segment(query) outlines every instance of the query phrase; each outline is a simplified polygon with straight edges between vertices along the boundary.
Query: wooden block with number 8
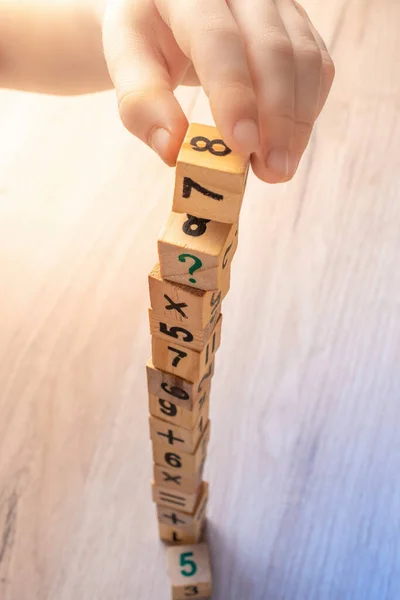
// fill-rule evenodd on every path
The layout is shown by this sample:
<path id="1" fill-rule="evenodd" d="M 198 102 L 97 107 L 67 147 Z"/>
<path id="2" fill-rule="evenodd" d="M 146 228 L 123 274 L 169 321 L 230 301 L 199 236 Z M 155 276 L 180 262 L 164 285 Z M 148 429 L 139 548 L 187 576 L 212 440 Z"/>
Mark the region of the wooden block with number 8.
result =
<path id="1" fill-rule="evenodd" d="M 243 156 L 231 151 L 221 138 L 218 130 L 214 127 L 195 124 L 190 124 L 177 160 L 173 211 L 193 215 L 200 218 L 208 219 L 219 222 L 234 223 L 238 221 L 249 168 L 249 157 Z"/>
<path id="2" fill-rule="evenodd" d="M 154 312 L 158 316 L 160 321 L 177 322 L 190 331 L 203 331 L 211 324 L 215 322 L 221 308 L 221 304 L 229 290 L 230 278 L 230 265 L 224 271 L 225 276 L 222 282 L 222 287 L 218 290 L 206 291 L 180 284 L 170 282 L 161 278 L 159 263 L 157 264 L 149 275 L 149 289 L 151 306 Z"/>
<path id="3" fill-rule="evenodd" d="M 191 430 L 178 427 L 162 420 L 152 417 L 149 418 L 150 430 L 150 436 L 153 442 L 163 444 L 170 448 L 176 449 L 183 452 L 192 453 L 195 451 L 202 434 L 207 427 L 208 421 L 201 416 L 195 427 Z"/>
<path id="4" fill-rule="evenodd" d="M 206 422 L 208 420 L 210 399 L 209 401 L 210 391 L 210 385 L 204 391 L 203 395 L 195 406 L 193 411 L 187 410 L 170 401 L 162 399 L 150 394 L 149 397 L 149 409 L 151 415 L 162 420 L 185 429 L 194 429 L 201 415 Z"/>
<path id="5" fill-rule="evenodd" d="M 153 442 L 153 456 L 154 462 L 158 465 L 173 469 L 176 473 L 183 474 L 196 474 L 202 467 L 206 458 L 208 444 L 210 436 L 210 430 L 211 424 L 210 420 L 202 436 L 194 453 L 190 454 L 181 451 L 170 449 L 160 442 Z"/>
<path id="6" fill-rule="evenodd" d="M 220 345 L 221 339 L 222 315 L 220 315 L 217 322 L 214 330 L 205 348 L 199 352 L 174 343 L 155 336 L 152 337 L 152 360 L 154 367 L 166 372 L 169 372 L 177 376 L 192 382 L 200 380 L 206 372 L 214 356 Z"/>
<path id="7" fill-rule="evenodd" d="M 228 224 L 202 219 L 184 214 L 172 212 L 158 240 L 158 249 L 161 275 L 163 279 L 195 287 L 204 290 L 216 290 L 222 287 L 224 279 L 224 271 L 230 266 L 237 243 L 238 229 L 237 224 Z"/>
<path id="8" fill-rule="evenodd" d="M 185 600 L 188 598 L 195 598 L 202 599 L 211 597 L 212 591 L 212 576 L 209 552 L 206 543 L 193 545 L 175 546 L 168 548 L 167 553 L 169 575 L 172 583 L 172 600 Z"/>

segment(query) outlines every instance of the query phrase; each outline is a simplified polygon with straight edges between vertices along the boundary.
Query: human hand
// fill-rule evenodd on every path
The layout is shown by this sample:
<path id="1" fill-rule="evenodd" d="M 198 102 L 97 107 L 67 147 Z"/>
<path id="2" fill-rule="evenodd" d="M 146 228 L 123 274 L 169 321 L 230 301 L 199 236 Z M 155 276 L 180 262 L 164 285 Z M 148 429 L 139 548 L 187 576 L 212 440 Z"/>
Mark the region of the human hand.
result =
<path id="1" fill-rule="evenodd" d="M 302 7 L 293 0 L 107 0 L 103 23 L 103 43 L 110 75 L 116 88 L 121 118 L 127 129 L 154 149 L 167 164 L 174 165 L 188 125 L 187 120 L 172 91 L 180 84 L 202 85 L 208 97 L 216 125 L 227 144 L 234 150 L 251 155 L 253 170 L 261 180 L 271 183 L 286 181 L 293 176 L 308 142 L 315 122 L 327 99 L 334 77 L 334 66 L 324 43 Z"/>

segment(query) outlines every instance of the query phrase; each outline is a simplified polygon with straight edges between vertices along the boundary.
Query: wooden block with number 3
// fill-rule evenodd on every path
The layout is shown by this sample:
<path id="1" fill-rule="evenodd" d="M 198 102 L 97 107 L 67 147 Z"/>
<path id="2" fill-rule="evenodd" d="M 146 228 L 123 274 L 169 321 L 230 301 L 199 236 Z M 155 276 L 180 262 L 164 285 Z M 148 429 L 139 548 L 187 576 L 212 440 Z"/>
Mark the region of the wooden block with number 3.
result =
<path id="1" fill-rule="evenodd" d="M 224 273 L 231 263 L 235 249 L 237 245 L 238 228 L 237 224 L 228 224 L 202 219 L 184 214 L 172 212 L 158 240 L 158 246 L 160 269 L 162 278 L 175 282 L 195 287 L 202 290 L 216 290 L 222 287 L 224 279 Z"/>
<path id="2" fill-rule="evenodd" d="M 168 569 L 172 587 L 172 600 L 185 600 L 188 598 L 210 598 L 212 593 L 212 576 L 210 558 L 207 544 L 203 543 L 199 544 L 169 547 L 167 551 Z"/>
<path id="3" fill-rule="evenodd" d="M 214 356 L 220 345 L 221 339 L 222 315 L 220 315 L 217 322 L 214 330 L 206 346 L 201 352 L 190 349 L 173 342 L 165 340 L 156 336 L 152 336 L 152 359 L 154 367 L 166 372 L 169 372 L 177 376 L 192 382 L 200 380 L 207 371 Z"/>
<path id="4" fill-rule="evenodd" d="M 238 221 L 249 168 L 249 157 L 240 155 L 234 152 L 226 145 L 215 127 L 195 124 L 190 124 L 177 160 L 173 210 L 177 212 L 186 213 L 194 216 L 219 222 L 234 223 Z"/>

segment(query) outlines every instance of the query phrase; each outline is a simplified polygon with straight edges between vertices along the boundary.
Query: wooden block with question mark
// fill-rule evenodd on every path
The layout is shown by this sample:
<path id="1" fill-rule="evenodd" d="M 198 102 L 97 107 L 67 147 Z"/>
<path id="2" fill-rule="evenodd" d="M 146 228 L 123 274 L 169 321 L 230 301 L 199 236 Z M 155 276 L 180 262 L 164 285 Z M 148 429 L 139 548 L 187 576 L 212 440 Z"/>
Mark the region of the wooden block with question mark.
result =
<path id="1" fill-rule="evenodd" d="M 205 220 L 179 213 L 172 212 L 158 240 L 158 247 L 161 278 L 205 290 L 217 290 L 223 286 L 224 278 L 224 271 L 229 267 L 237 246 L 238 228 L 237 224 L 228 224 Z"/>
<path id="2" fill-rule="evenodd" d="M 193 123 L 189 127 L 177 160 L 173 207 L 173 211 L 192 215 L 201 218 L 224 223 L 234 223 L 238 222 L 249 169 L 249 157 L 240 155 L 230 150 L 221 138 L 221 136 L 215 127 L 201 125 Z"/>
<path id="3" fill-rule="evenodd" d="M 166 372 L 156 369 L 153 365 L 151 358 L 146 364 L 148 388 L 149 393 L 161 399 L 173 401 L 176 405 L 192 411 L 196 405 L 200 402 L 208 388 L 209 384 L 214 372 L 214 361 L 210 364 L 208 369 L 201 379 L 193 383 Z"/>
<path id="4" fill-rule="evenodd" d="M 177 376 L 192 382 L 200 380 L 207 371 L 211 362 L 220 345 L 221 339 L 222 315 L 220 315 L 213 331 L 206 345 L 202 351 L 197 351 L 183 346 L 171 339 L 167 340 L 157 336 L 152 336 L 152 360 L 155 367 L 163 371 L 171 373 Z"/>

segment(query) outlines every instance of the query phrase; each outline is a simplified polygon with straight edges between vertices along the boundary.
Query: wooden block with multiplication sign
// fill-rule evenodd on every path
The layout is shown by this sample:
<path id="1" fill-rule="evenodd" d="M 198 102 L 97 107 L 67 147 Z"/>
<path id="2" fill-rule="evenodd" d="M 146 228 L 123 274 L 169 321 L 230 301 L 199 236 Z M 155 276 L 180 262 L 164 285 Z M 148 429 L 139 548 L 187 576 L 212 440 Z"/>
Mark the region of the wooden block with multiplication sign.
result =
<path id="1" fill-rule="evenodd" d="M 194 429 L 202 417 L 204 422 L 207 422 L 209 413 L 210 397 L 210 386 L 208 385 L 205 389 L 203 394 L 192 410 L 188 410 L 176 405 L 173 401 L 165 400 L 149 393 L 149 410 L 151 415 L 166 422 L 185 429 Z"/>
<path id="2" fill-rule="evenodd" d="M 238 224 L 229 224 L 206 220 L 180 213 L 171 212 L 168 220 L 160 235 L 158 242 L 158 248 L 161 277 L 170 281 L 194 287 L 203 290 L 216 290 L 224 286 L 225 272 L 229 267 L 237 247 L 238 233 Z"/>
<path id="3" fill-rule="evenodd" d="M 214 372 L 214 363 L 210 364 L 209 368 L 199 381 L 193 383 L 160 370 L 154 367 L 150 358 L 146 366 L 147 372 L 148 390 L 150 394 L 164 400 L 169 400 L 173 402 L 177 405 L 188 410 L 193 410 L 200 401 L 206 391 L 208 390 L 209 384 Z"/>
<path id="4" fill-rule="evenodd" d="M 208 548 L 206 543 L 171 547 L 167 550 L 168 569 L 172 587 L 172 600 L 185 600 L 189 598 L 203 599 L 211 597 L 212 591 L 212 575 L 210 559 Z"/>
<path id="5" fill-rule="evenodd" d="M 202 351 L 197 351 L 180 345 L 179 342 L 170 341 L 156 336 L 152 336 L 152 360 L 154 367 L 192 382 L 199 381 L 207 372 L 215 354 L 220 345 L 221 339 L 222 315 L 220 315 L 213 331 L 205 347 Z"/>
<path id="6" fill-rule="evenodd" d="M 172 449 L 168 447 L 163 443 L 153 441 L 153 457 L 154 461 L 158 466 L 172 469 L 176 474 L 188 476 L 189 475 L 194 475 L 200 472 L 204 464 L 206 457 L 208 444 L 210 436 L 210 421 L 208 421 L 206 428 L 199 441 L 194 453 L 186 453 L 176 449 Z"/>
<path id="7" fill-rule="evenodd" d="M 202 476 L 203 468 L 201 467 L 197 473 L 191 474 L 177 474 L 173 468 L 167 468 L 154 464 L 153 469 L 155 484 L 161 487 L 170 489 L 175 491 L 187 493 L 195 493 L 199 490 L 202 480 Z"/>
<path id="8" fill-rule="evenodd" d="M 177 161 L 173 208 L 175 212 L 187 213 L 194 216 L 219 222 L 234 223 L 238 221 L 249 168 L 249 157 L 240 155 L 232 151 L 225 143 L 215 127 L 195 124 L 190 124 Z"/>

